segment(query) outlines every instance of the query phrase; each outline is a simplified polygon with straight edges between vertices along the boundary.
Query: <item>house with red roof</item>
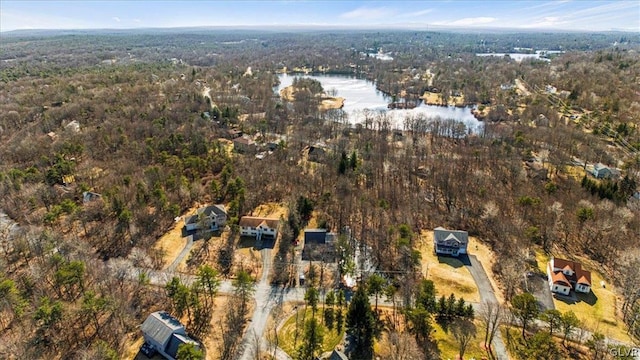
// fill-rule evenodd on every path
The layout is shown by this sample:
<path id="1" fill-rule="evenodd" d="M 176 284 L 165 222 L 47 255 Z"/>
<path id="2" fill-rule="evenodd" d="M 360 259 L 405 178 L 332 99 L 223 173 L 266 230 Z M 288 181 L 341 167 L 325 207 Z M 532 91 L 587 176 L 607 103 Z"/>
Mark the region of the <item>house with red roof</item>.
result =
<path id="1" fill-rule="evenodd" d="M 591 290 L 591 273 L 588 271 L 583 269 L 581 264 L 577 262 L 552 257 L 547 268 L 547 272 L 549 285 L 552 292 L 567 295 L 572 291 L 583 293 L 589 293 Z"/>

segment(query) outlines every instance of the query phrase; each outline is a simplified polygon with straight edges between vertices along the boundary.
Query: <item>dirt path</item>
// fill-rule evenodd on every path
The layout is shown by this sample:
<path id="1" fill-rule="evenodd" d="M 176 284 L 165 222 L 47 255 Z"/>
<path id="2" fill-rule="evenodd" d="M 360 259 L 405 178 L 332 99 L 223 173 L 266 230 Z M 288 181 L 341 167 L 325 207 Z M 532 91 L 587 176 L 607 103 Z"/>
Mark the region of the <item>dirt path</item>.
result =
<path id="1" fill-rule="evenodd" d="M 202 96 L 208 99 L 209 99 L 209 102 L 212 110 L 215 106 L 215 105 L 210 95 L 210 91 L 211 89 L 209 87 L 205 86 L 202 92 Z"/>

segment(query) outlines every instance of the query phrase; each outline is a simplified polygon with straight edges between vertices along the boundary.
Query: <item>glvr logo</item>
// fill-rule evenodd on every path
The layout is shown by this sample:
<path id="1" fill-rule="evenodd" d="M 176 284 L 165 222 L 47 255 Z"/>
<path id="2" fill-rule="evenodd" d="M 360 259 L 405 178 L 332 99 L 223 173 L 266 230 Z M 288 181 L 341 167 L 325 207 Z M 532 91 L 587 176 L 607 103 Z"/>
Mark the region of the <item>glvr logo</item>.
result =
<path id="1" fill-rule="evenodd" d="M 636 359 L 640 359 L 640 348 L 631 348 L 624 346 L 615 346 L 617 347 L 612 347 L 609 349 L 609 353 L 616 358 L 629 359 L 629 358 Z"/>

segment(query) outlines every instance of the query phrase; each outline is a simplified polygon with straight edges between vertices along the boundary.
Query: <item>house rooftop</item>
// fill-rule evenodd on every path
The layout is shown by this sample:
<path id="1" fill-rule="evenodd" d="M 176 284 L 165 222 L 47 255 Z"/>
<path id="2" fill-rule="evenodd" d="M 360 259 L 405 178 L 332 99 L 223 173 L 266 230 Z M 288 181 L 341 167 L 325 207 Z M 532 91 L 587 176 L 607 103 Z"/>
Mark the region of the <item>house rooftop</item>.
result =
<path id="1" fill-rule="evenodd" d="M 442 227 L 438 227 L 434 229 L 434 238 L 437 242 L 441 242 L 446 241 L 452 239 L 458 240 L 462 244 L 468 244 L 468 232 L 464 231 L 456 230 L 449 230 Z"/>
<path id="2" fill-rule="evenodd" d="M 224 215 L 226 214 L 226 210 L 223 204 L 217 204 L 215 205 L 211 205 L 204 207 L 198 209 L 197 212 L 198 214 L 203 213 L 207 216 L 210 216 L 212 213 L 216 215 Z"/>
<path id="3" fill-rule="evenodd" d="M 160 344 L 164 344 L 167 342 L 174 332 L 184 332 L 184 326 L 175 318 L 165 311 L 158 311 L 150 314 L 141 326 L 141 330 Z"/>
<path id="4" fill-rule="evenodd" d="M 242 227 L 251 227 L 256 228 L 263 224 L 270 228 L 277 228 L 279 224 L 279 219 L 277 218 L 255 217 L 251 216 L 243 216 L 238 223 Z"/>
<path id="5" fill-rule="evenodd" d="M 551 279 L 553 283 L 561 282 L 563 285 L 568 286 L 570 287 L 571 285 L 569 281 L 561 270 L 556 272 L 550 271 L 551 275 Z M 550 263 L 548 267 L 551 267 Z"/>
<path id="6" fill-rule="evenodd" d="M 553 258 L 553 267 L 558 269 L 565 269 L 570 268 L 575 274 L 569 280 L 575 279 L 577 283 L 584 284 L 591 286 L 591 272 L 583 269 L 581 263 L 559 258 Z"/>
<path id="7" fill-rule="evenodd" d="M 348 360 L 348 357 L 342 352 L 334 349 L 329 358 L 329 360 Z"/>
<path id="8" fill-rule="evenodd" d="M 252 145 L 256 143 L 248 137 L 241 136 L 243 137 L 238 137 L 232 140 L 235 143 L 247 145 Z"/>

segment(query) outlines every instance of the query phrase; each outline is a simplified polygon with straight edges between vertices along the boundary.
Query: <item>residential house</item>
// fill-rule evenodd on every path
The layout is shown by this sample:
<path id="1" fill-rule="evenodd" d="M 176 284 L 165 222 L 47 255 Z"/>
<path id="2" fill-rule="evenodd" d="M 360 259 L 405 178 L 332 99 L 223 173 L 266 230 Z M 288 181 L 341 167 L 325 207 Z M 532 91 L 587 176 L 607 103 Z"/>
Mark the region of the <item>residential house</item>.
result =
<path id="1" fill-rule="evenodd" d="M 228 137 L 231 139 L 235 139 L 243 136 L 243 132 L 241 130 L 237 129 L 228 129 L 227 132 Z"/>
<path id="2" fill-rule="evenodd" d="M 507 84 L 501 84 L 500 87 L 501 90 L 506 91 L 511 90 L 515 88 L 515 85 L 510 83 L 505 83 Z"/>
<path id="3" fill-rule="evenodd" d="M 594 165 L 593 169 L 592 174 L 595 178 L 602 179 L 611 179 L 616 178 L 620 176 L 620 174 L 619 170 L 612 168 L 608 167 L 602 163 L 598 163 Z"/>
<path id="4" fill-rule="evenodd" d="M 437 255 L 449 255 L 456 256 L 467 253 L 468 239 L 468 234 L 466 231 L 454 230 L 448 230 L 438 226 L 434 231 L 434 250 Z"/>
<path id="5" fill-rule="evenodd" d="M 329 232 L 325 229 L 304 229 L 304 240 L 305 244 L 332 244 L 335 240 L 337 234 Z"/>
<path id="6" fill-rule="evenodd" d="M 345 353 L 341 352 L 343 351 L 335 350 L 335 348 L 328 358 L 328 360 L 348 360 L 348 358 Z"/>
<path id="7" fill-rule="evenodd" d="M 538 127 L 549 127 L 550 124 L 550 120 L 543 114 L 539 114 L 537 118 L 534 120 L 534 124 Z"/>
<path id="8" fill-rule="evenodd" d="M 225 225 L 227 220 L 227 213 L 224 205 L 220 204 L 211 205 L 197 209 L 196 213 L 184 219 L 185 227 L 187 231 L 191 231 L 201 229 L 205 229 L 214 231 L 219 229 Z"/>
<path id="9" fill-rule="evenodd" d="M 233 139 L 233 143 L 234 149 L 236 152 L 243 153 L 251 153 L 256 151 L 257 147 L 255 142 L 249 138 L 244 136 L 243 136 Z"/>
<path id="10" fill-rule="evenodd" d="M 591 289 L 591 273 L 588 271 L 583 269 L 580 263 L 568 260 L 555 258 L 552 257 L 547 267 L 547 273 L 550 290 L 555 293 L 557 293 L 568 296 L 571 290 L 582 293 L 589 293 Z"/>
<path id="11" fill-rule="evenodd" d="M 85 204 L 101 198 L 101 194 L 100 194 L 93 192 L 88 191 L 84 191 L 83 194 L 83 203 L 85 203 Z"/>
<path id="12" fill-rule="evenodd" d="M 65 125 L 65 129 L 71 132 L 77 133 L 80 132 L 80 123 L 76 120 L 74 120 Z"/>
<path id="13" fill-rule="evenodd" d="M 323 148 L 316 146 L 305 146 L 307 147 L 303 148 L 303 153 L 307 153 L 307 159 L 308 161 L 317 162 L 322 162 L 326 154 L 326 152 Z"/>
<path id="14" fill-rule="evenodd" d="M 275 218 L 258 217 L 248 216 L 244 216 L 240 219 L 239 224 L 241 231 L 241 236 L 252 236 L 259 240 L 263 237 L 276 239 L 279 225 L 279 219 Z"/>
<path id="15" fill-rule="evenodd" d="M 184 327 L 181 322 L 164 311 L 158 311 L 149 315 L 142 325 L 141 328 L 145 342 L 151 346 L 159 353 L 166 358 L 170 360 L 175 360 L 177 356 L 178 347 L 183 344 L 192 344 L 199 348 L 200 344 L 188 336 Z"/>
<path id="16" fill-rule="evenodd" d="M 268 142 L 266 145 L 267 150 L 269 151 L 273 151 L 277 150 L 279 146 L 278 143 L 274 142 Z"/>
<path id="17" fill-rule="evenodd" d="M 337 234 L 329 232 L 325 229 L 304 229 L 304 246 L 302 252 L 302 260 L 309 261 L 317 261 L 334 262 L 336 258 L 336 253 L 334 245 L 337 235 Z"/>

